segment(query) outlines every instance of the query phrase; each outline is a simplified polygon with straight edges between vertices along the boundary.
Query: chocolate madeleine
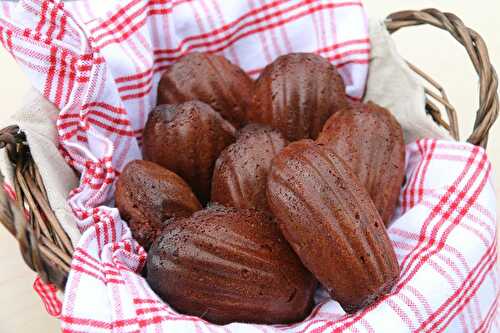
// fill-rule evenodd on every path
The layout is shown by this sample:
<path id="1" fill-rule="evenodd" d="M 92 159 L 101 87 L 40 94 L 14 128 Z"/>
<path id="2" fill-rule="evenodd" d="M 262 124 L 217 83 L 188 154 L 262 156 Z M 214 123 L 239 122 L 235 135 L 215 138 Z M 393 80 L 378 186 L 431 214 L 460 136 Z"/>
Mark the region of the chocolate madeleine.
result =
<path id="1" fill-rule="evenodd" d="M 330 147 L 344 160 L 367 190 L 386 226 L 388 226 L 396 208 L 405 173 L 405 148 L 402 128 L 389 111 L 373 103 L 355 104 L 352 109 L 341 110 L 330 117 L 316 141 Z"/>
<path id="2" fill-rule="evenodd" d="M 150 114 L 144 130 L 143 139 L 143 148 L 144 158 L 157 163 L 182 177 L 191 187 L 202 203 L 207 202 L 209 198 L 212 173 L 216 159 L 225 147 L 235 141 L 235 128 L 225 120 L 207 104 L 197 101 L 192 101 L 175 105 L 159 105 Z"/>
<path id="3" fill-rule="evenodd" d="M 348 106 L 344 83 L 334 66 L 325 59 L 312 53 L 293 53 L 279 57 L 272 63 L 265 68 L 256 82 L 252 103 L 247 117 L 248 121 L 268 124 L 282 132 L 286 139 L 293 141 L 305 138 L 311 138 L 316 139 L 326 121 L 334 112 Z"/>
<path id="4" fill-rule="evenodd" d="M 236 127 L 240 127 L 245 119 L 245 115 L 251 101 L 253 89 L 253 80 L 240 68 L 221 56 L 213 54 L 192 53 L 183 57 L 167 69 L 160 79 L 158 90 L 158 104 L 175 104 L 195 100 L 199 100 L 208 104 Z"/>
<path id="5" fill-rule="evenodd" d="M 300 321 L 308 315 L 312 307 L 316 281 L 311 274 L 304 268 L 299 259 L 282 236 L 276 224 L 269 215 L 255 210 L 242 210 L 217 206 L 198 212 L 188 218 L 175 220 L 164 229 L 162 234 L 152 246 L 147 259 L 148 282 L 154 291 L 165 301 L 179 312 L 200 317 L 217 324 L 227 324 L 233 322 L 239 322 L 269 324 L 288 323 Z"/>
<path id="6" fill-rule="evenodd" d="M 341 158 L 332 151 L 309 140 L 302 140 L 291 144 L 280 152 L 273 160 L 269 174 L 267 192 L 269 205 L 285 237 L 305 265 L 325 287 L 333 298 L 338 301 L 346 312 L 352 313 L 374 302 L 377 298 L 391 290 L 399 276 L 399 268 L 395 253 L 382 221 L 367 192 Z"/>
<path id="7" fill-rule="evenodd" d="M 212 180 L 211 197 L 211 201 L 215 202 L 228 206 L 239 208 L 253 208 L 267 211 L 268 207 L 266 195 L 267 174 L 270 167 L 272 158 L 286 145 L 286 141 L 283 137 L 280 132 L 264 125 L 256 124 L 252 124 L 244 127 L 238 136 L 237 141 L 226 148 L 217 159 Z"/>
<path id="8" fill-rule="evenodd" d="M 174 173 L 151 162 L 140 160 L 135 160 L 127 164 L 116 183 L 115 202 L 121 216 L 128 224 L 135 239 L 147 250 L 152 242 L 157 236 L 168 219 L 176 217 L 186 217 L 202 208 L 196 197 L 184 180 Z"/>

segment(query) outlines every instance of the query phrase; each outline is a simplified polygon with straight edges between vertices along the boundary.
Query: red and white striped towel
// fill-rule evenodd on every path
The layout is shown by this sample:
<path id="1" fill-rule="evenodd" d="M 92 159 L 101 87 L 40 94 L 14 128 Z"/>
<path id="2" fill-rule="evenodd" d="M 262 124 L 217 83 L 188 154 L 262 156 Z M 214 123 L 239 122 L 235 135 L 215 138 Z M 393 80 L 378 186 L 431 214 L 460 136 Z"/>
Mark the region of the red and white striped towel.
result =
<path id="1" fill-rule="evenodd" d="M 178 314 L 153 293 L 143 278 L 135 273 L 143 266 L 147 254 L 131 237 L 129 229 L 110 205 L 114 190 L 113 183 L 127 161 L 140 157 L 141 129 L 156 98 L 155 88 L 163 69 L 182 55 L 192 51 L 219 52 L 254 76 L 278 55 L 294 51 L 316 52 L 337 65 L 353 98 L 361 97 L 366 79 L 369 55 L 369 45 L 365 14 L 360 1 L 320 0 L 298 1 L 247 0 L 237 1 L 207 0 L 156 0 L 114 1 L 102 3 L 23 0 L 16 4 L 4 2 L 0 4 L 0 40 L 25 71 L 35 87 L 61 110 L 57 124 L 61 151 L 68 163 L 82 174 L 80 186 L 72 191 L 68 200 L 82 234 L 75 251 L 60 317 L 64 332 L 241 332 L 325 332 L 344 330 L 351 332 L 500 331 L 497 307 L 499 293 L 497 268 L 495 196 L 491 179 L 491 166 L 483 149 L 471 145 L 428 139 L 407 146 L 407 180 L 402 192 L 396 220 L 389 230 L 402 269 L 401 278 L 393 292 L 374 305 L 354 315 L 347 316 L 336 302 L 318 292 L 318 304 L 309 318 L 295 325 L 267 326 L 234 323 L 223 327 L 210 324 L 201 319 Z M 44 298 L 51 313 L 58 314 L 61 306 L 53 296 L 54 290 L 37 281 L 34 287 Z"/>

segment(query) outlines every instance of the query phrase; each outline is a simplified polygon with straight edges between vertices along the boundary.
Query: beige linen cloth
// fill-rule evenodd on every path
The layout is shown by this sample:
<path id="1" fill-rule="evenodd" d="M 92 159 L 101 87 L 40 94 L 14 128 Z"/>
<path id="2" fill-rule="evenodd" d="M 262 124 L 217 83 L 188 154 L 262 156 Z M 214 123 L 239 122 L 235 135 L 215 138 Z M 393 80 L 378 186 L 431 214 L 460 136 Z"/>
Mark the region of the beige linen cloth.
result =
<path id="1" fill-rule="evenodd" d="M 24 98 L 24 106 L 12 116 L 8 125 L 17 125 L 25 134 L 33 158 L 37 165 L 45 187 L 50 206 L 74 245 L 79 241 L 80 233 L 77 227 L 75 218 L 66 202 L 69 192 L 78 186 L 79 180 L 74 170 L 67 164 L 57 148 L 57 136 L 56 123 L 58 112 L 55 106 L 48 101 L 35 89 L 31 89 Z M 8 184 L 13 184 L 13 167 L 8 159 L 6 151 L 2 149 L 0 153 L 0 171 Z"/>
<path id="2" fill-rule="evenodd" d="M 423 85 L 408 66 L 402 57 L 398 54 L 394 43 L 383 22 L 374 20 L 369 23 L 371 45 L 372 45 L 367 86 L 364 101 L 372 101 L 390 110 L 403 128 L 406 144 L 421 138 L 451 139 L 450 135 L 441 127 L 437 125 L 425 111 L 425 97 Z"/>
<path id="3" fill-rule="evenodd" d="M 370 34 L 372 49 L 367 89 L 364 100 L 374 102 L 390 110 L 400 123 L 404 131 L 405 141 L 409 143 L 424 137 L 451 139 L 445 130 L 436 125 L 431 118 L 425 112 L 425 99 L 423 86 L 399 55 L 391 38 L 382 21 L 370 21 Z M 57 149 L 57 131 L 55 126 L 58 110 L 34 89 L 26 97 L 25 105 L 12 116 L 8 125 L 17 125 L 24 131 L 34 159 L 39 169 L 46 188 L 50 205 L 61 224 L 75 247 L 79 239 L 80 234 L 76 226 L 76 221 L 66 202 L 70 190 L 78 186 L 79 180 L 78 176 L 72 168 L 68 166 Z M 4 175 L 6 182 L 12 184 L 13 169 L 3 149 L 0 153 L 0 172 Z"/>

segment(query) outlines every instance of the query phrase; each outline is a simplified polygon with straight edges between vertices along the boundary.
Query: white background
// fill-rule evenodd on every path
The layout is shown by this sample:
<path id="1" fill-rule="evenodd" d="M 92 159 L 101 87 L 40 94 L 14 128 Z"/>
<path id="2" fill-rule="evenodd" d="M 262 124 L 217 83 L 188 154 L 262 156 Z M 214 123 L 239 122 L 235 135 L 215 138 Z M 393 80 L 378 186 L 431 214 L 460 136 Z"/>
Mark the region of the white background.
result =
<path id="1" fill-rule="evenodd" d="M 406 29 L 395 34 L 395 39 L 401 54 L 429 74 L 445 87 L 451 102 L 456 108 L 459 115 L 461 137 L 465 138 L 470 132 L 478 102 L 478 80 L 468 56 L 462 47 L 450 35 L 435 28 L 420 27 Z M 34 275 L 24 264 L 18 252 L 17 243 L 0 225 L 0 332 L 10 333 L 39 332 L 59 332 L 57 321 L 47 315 L 32 288 Z M 419 9 L 431 7 L 455 13 L 469 26 L 481 34 L 489 47 L 492 62 L 500 70 L 500 5 L 499 0 L 483 0 L 479 1 L 461 0 L 403 0 L 364 0 L 370 17 L 385 18 L 388 14 L 398 10 Z M 2 127 L 7 124 L 7 116 L 21 105 L 24 92 L 28 89 L 29 83 L 4 49 L 0 49 L 0 88 L 2 105 L 0 111 L 0 123 Z M 498 121 L 492 128 L 487 152 L 495 167 L 497 190 L 500 183 L 500 125 Z"/>

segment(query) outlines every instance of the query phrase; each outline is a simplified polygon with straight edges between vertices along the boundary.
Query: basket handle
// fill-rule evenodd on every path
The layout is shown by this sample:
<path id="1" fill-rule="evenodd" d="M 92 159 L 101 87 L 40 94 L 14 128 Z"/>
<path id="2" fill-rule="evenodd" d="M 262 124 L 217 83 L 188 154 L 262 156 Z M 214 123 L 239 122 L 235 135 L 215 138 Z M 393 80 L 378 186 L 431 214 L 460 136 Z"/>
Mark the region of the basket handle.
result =
<path id="1" fill-rule="evenodd" d="M 495 70 L 490 61 L 486 44 L 480 35 L 472 29 L 467 27 L 457 16 L 451 13 L 444 13 L 436 9 L 426 9 L 395 12 L 388 16 L 385 23 L 390 34 L 405 27 L 428 24 L 447 31 L 459 42 L 464 46 L 471 59 L 479 78 L 480 87 L 479 108 L 476 113 L 476 118 L 473 131 L 466 142 L 486 148 L 489 130 L 497 118 L 499 110 L 498 93 L 498 78 Z M 458 124 L 455 110 L 448 100 L 443 88 L 423 72 L 414 66 L 410 65 L 411 68 L 440 91 L 441 97 L 426 89 L 426 94 L 445 106 L 450 121 L 448 125 L 439 117 L 439 111 L 432 102 L 428 100 L 427 107 L 435 120 L 449 129 L 452 136 L 458 140 Z"/>

